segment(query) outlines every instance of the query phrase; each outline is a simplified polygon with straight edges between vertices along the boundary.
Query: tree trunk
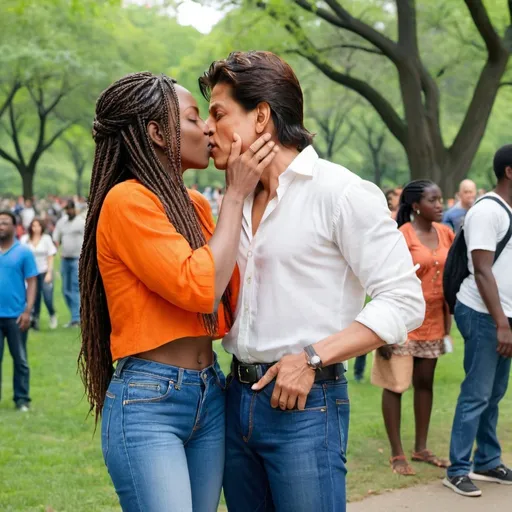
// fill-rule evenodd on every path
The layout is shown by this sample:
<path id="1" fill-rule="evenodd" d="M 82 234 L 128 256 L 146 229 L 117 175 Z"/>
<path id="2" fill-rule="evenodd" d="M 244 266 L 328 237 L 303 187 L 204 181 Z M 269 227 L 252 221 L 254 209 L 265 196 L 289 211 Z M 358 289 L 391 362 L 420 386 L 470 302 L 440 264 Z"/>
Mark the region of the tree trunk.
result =
<path id="1" fill-rule="evenodd" d="M 18 169 L 22 178 L 23 194 L 24 199 L 32 199 L 34 194 L 33 189 L 34 173 L 27 169 L 23 170 Z"/>
<path id="2" fill-rule="evenodd" d="M 77 195 L 79 198 L 82 197 L 82 176 L 80 175 L 77 176 L 76 187 L 76 191 Z"/>

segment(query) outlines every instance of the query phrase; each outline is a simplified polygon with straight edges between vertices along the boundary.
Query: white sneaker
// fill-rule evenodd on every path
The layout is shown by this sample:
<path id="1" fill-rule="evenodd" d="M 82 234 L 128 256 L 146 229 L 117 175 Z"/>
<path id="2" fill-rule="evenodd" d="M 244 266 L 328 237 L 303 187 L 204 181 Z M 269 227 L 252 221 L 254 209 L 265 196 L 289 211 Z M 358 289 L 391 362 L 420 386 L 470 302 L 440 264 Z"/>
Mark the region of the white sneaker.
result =
<path id="1" fill-rule="evenodd" d="M 51 316 L 50 315 L 50 320 L 49 325 L 50 329 L 56 329 L 58 326 L 58 320 L 56 315 L 55 314 Z"/>
<path id="2" fill-rule="evenodd" d="M 29 408 L 27 405 L 24 404 L 16 408 L 20 412 L 25 413 L 29 412 L 30 409 Z"/>

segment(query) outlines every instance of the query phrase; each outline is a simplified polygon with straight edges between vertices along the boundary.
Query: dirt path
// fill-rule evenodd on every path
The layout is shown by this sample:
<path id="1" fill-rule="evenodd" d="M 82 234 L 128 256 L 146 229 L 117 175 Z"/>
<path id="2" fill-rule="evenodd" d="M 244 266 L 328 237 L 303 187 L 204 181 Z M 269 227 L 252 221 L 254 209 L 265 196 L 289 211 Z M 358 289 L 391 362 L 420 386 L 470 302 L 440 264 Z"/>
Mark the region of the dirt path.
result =
<path id="1" fill-rule="evenodd" d="M 512 509 L 512 486 L 492 484 L 478 483 L 483 492 L 482 498 L 468 498 L 457 495 L 443 486 L 440 481 L 429 485 L 419 486 L 387 493 L 377 496 L 371 497 L 359 502 L 349 504 L 346 512 L 403 512 L 407 511 L 416 512 L 455 512 L 459 511 L 470 512 L 483 512 L 504 511 Z"/>

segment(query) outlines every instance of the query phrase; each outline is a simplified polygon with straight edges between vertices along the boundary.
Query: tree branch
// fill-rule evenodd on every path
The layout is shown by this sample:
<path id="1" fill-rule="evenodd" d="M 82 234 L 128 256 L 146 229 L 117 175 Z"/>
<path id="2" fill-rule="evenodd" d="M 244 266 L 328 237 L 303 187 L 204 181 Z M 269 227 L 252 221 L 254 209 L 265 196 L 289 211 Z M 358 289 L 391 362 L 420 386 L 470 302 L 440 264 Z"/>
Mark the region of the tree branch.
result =
<path id="1" fill-rule="evenodd" d="M 20 162 L 19 162 L 13 157 L 7 153 L 7 152 L 0 148 L 0 157 L 1 157 L 6 160 L 13 164 L 15 167 L 19 169 L 21 167 Z"/>
<path id="2" fill-rule="evenodd" d="M 504 46 L 500 37 L 492 24 L 482 0 L 465 0 L 465 2 L 475 25 L 485 43 L 490 61 L 493 62 L 499 61 L 504 58 L 504 54 L 508 54 L 507 50 Z M 512 8 L 510 0 L 508 3 L 509 9 Z"/>
<path id="3" fill-rule="evenodd" d="M 383 121 L 396 138 L 404 145 L 406 141 L 406 125 L 389 102 L 383 96 L 367 83 L 335 69 L 326 61 L 319 58 L 316 48 L 306 35 L 299 22 L 294 17 L 289 17 L 284 23 L 284 27 L 296 40 L 300 47 L 296 53 L 310 61 L 313 65 L 333 81 L 342 85 L 358 93 L 369 102 L 381 117 Z M 283 21 L 275 11 L 269 10 L 269 15 L 278 21 Z"/>
<path id="4" fill-rule="evenodd" d="M 499 84 L 499 88 L 507 86 L 512 86 L 512 81 L 504 81 L 506 82 L 502 82 Z"/>
<path id="5" fill-rule="evenodd" d="M 419 59 L 419 53 L 417 35 L 416 12 L 415 0 L 396 0 L 398 24 L 398 44 L 407 55 L 411 55 Z"/>
<path id="6" fill-rule="evenodd" d="M 378 113 L 386 125 L 393 134 L 401 143 L 405 143 L 406 133 L 406 125 L 396 112 L 389 102 L 377 91 L 365 82 L 340 72 L 332 67 L 326 62 L 319 59 L 316 55 L 299 51 L 298 54 L 307 59 L 330 79 L 358 93 L 370 103 Z"/>
<path id="7" fill-rule="evenodd" d="M 400 61 L 400 55 L 396 43 L 367 24 L 351 15 L 347 10 L 343 8 L 337 0 L 326 0 L 327 5 L 332 9 L 333 13 L 307 0 L 294 0 L 295 4 L 307 11 L 312 13 L 323 19 L 334 26 L 341 28 L 358 35 L 376 47 L 394 62 Z"/>
<path id="8" fill-rule="evenodd" d="M 16 94 L 21 87 L 21 83 L 17 80 L 15 80 L 15 81 L 3 104 L 0 108 L 0 118 L 2 117 L 8 107 L 13 101 Z"/>
<path id="9" fill-rule="evenodd" d="M 322 53 L 336 49 L 349 49 L 358 50 L 377 55 L 384 56 L 383 52 L 377 49 L 362 46 L 353 44 L 340 44 L 338 45 L 334 45 L 322 48 L 318 48 L 318 52 Z"/>
<path id="10" fill-rule="evenodd" d="M 71 121 L 65 125 L 58 130 L 49 140 L 49 141 L 45 143 L 42 149 L 43 152 L 49 149 L 58 138 L 67 130 L 74 124 L 74 121 Z"/>
<path id="11" fill-rule="evenodd" d="M 9 111 L 9 119 L 11 127 L 11 133 L 10 133 L 13 144 L 20 163 L 23 166 L 25 166 L 25 162 L 19 140 L 18 133 L 18 128 L 16 124 L 14 113 L 14 108 L 12 102 L 11 102 L 8 109 Z"/>

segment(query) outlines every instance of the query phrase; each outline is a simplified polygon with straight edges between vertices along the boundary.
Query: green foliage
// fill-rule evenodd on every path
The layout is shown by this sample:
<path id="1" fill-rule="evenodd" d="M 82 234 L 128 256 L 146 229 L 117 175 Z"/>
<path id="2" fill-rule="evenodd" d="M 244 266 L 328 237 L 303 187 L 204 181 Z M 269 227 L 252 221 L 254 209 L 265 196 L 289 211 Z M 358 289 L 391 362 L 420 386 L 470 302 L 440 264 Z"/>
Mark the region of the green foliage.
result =
<path id="1" fill-rule="evenodd" d="M 192 28 L 180 26 L 166 7 L 174 2 L 147 2 L 158 6 L 154 8 L 115 1 L 35 0 L 3 0 L 0 18 L 0 107 L 10 84 L 18 76 L 31 83 L 43 82 L 48 98 L 54 97 L 64 82 L 70 91 L 59 104 L 47 127 L 47 135 L 53 134 L 68 122 L 76 123 L 81 149 L 87 161 L 84 179 L 86 189 L 94 148 L 89 135 L 95 100 L 103 88 L 124 73 L 145 70 L 170 74 L 196 96 L 203 117 L 207 117 L 207 103 L 198 94 L 197 79 L 213 60 L 225 57 L 233 50 L 269 50 L 281 54 L 296 71 L 305 92 L 305 125 L 316 134 L 315 144 L 324 153 L 328 142 L 320 124 L 321 118 L 335 124 L 335 112 L 349 111 L 336 136 L 335 151 L 329 158 L 368 179 L 375 179 L 375 167 L 363 127 L 370 125 L 378 135 L 387 130 L 369 104 L 354 93 L 330 81 L 312 65 L 295 53 L 300 44 L 279 24 L 256 6 L 255 0 L 226 1 L 204 0 L 208 4 L 228 7 L 225 17 L 206 36 Z M 473 93 L 473 88 L 486 56 L 485 48 L 463 2 L 459 0 L 417 0 L 416 4 L 421 56 L 429 71 L 435 78 L 441 94 L 440 114 L 444 140 L 449 144 L 458 131 Z M 379 90 L 399 114 L 403 115 L 400 90 L 395 69 L 383 55 L 354 48 L 371 46 L 358 36 L 338 30 L 287 0 L 267 0 L 266 5 L 280 14 L 294 14 L 304 29 L 304 36 L 313 41 L 324 59 L 334 66 L 364 80 Z M 492 187 L 491 160 L 496 148 L 509 141 L 507 108 L 512 98 L 512 87 L 501 87 L 484 137 L 469 174 L 480 187 Z M 40 195 L 53 192 L 72 194 L 77 186 L 75 168 L 69 149 L 63 141 L 58 141 L 40 159 L 35 180 L 35 192 Z M 397 38 L 396 15 L 392 3 L 381 0 L 347 0 L 342 3 L 351 13 L 393 39 Z M 401 185 L 410 178 L 407 160 L 403 147 L 387 134 L 378 158 L 384 170 L 382 186 Z M 23 123 L 21 139 L 24 153 L 30 155 L 37 132 L 37 113 L 26 89 L 17 93 L 15 107 Z M 0 159 L 0 194 L 20 192 L 20 179 L 13 165 Z M 224 176 L 211 165 L 206 171 L 190 171 L 184 176 L 187 184 L 222 186 Z M 485 2 L 492 21 L 502 35 L 508 26 L 505 1 Z M 4 113 L 0 127 L 0 148 L 14 155 L 15 149 L 5 129 L 9 117 Z M 512 81 L 510 71 L 503 81 Z M 349 134 L 348 143 L 340 145 Z"/>
<path id="2" fill-rule="evenodd" d="M 137 6 L 121 7 L 121 2 L 72 2 L 65 0 L 53 0 L 49 2 L 7 0 L 0 19 L 0 64 L 4 72 L 0 80 L 0 109 L 14 80 L 20 80 L 23 86 L 15 96 L 14 108 L 21 151 L 26 162 L 30 160 L 38 139 L 39 117 L 37 108 L 29 93 L 29 86 L 34 91 L 42 90 L 47 106 L 62 92 L 64 96 L 49 116 L 44 130 L 47 139 L 69 125 L 75 125 L 73 140 L 79 134 L 81 150 L 90 170 L 93 154 L 90 133 L 95 101 L 101 91 L 113 81 L 126 73 L 147 70 L 157 73 L 167 72 L 178 65 L 181 59 L 192 51 L 199 33 L 195 29 L 178 25 L 176 21 L 154 9 Z M 37 165 L 34 191 L 39 195 L 55 192 L 71 194 L 76 190 L 75 164 L 66 144 L 57 142 L 45 152 Z M 0 159 L 0 194 L 21 192 L 20 177 L 10 163 Z M 19 160 L 7 111 L 0 120 L 0 149 Z M 89 171 L 85 170 L 86 182 Z"/>

